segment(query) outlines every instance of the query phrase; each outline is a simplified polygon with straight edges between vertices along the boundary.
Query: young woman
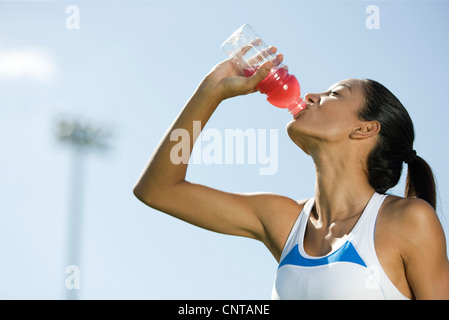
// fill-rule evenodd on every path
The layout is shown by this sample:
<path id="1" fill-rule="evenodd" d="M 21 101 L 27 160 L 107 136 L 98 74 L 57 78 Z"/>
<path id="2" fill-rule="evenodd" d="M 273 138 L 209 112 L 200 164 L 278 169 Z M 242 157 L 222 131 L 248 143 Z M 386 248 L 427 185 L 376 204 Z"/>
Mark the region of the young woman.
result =
<path id="1" fill-rule="evenodd" d="M 449 299 L 449 263 L 447 258 L 445 236 L 435 211 L 435 184 L 430 167 L 413 149 L 414 133 L 412 121 L 399 100 L 386 88 L 372 80 L 347 79 L 333 85 L 325 92 L 306 95 L 307 108 L 299 113 L 287 126 L 288 135 L 296 145 L 313 158 L 316 170 L 315 196 L 311 200 L 299 201 L 271 193 L 233 194 L 186 181 L 187 163 L 174 164 L 170 159 L 171 148 L 179 142 L 170 140 L 171 131 L 181 127 L 190 133 L 190 150 L 197 137 L 193 137 L 192 121 L 200 121 L 203 128 L 222 100 L 257 91 L 256 86 L 268 73 L 272 66 L 271 62 L 264 63 L 252 77 L 245 78 L 229 59 L 214 67 L 201 83 L 160 143 L 141 175 L 134 189 L 135 196 L 149 206 L 200 227 L 221 233 L 253 238 L 262 241 L 280 264 L 277 270 L 272 299 Z M 404 162 L 408 164 L 408 172 L 405 198 L 384 194 L 387 190 L 397 185 Z"/>

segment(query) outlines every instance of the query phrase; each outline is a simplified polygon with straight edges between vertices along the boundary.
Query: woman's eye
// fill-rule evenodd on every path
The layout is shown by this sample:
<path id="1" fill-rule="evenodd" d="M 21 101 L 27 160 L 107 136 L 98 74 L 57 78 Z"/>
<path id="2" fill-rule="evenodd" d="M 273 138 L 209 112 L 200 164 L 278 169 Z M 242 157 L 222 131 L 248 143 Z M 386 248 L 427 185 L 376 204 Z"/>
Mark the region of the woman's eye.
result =
<path id="1" fill-rule="evenodd" d="M 339 95 L 339 93 L 335 91 L 331 91 L 331 94 L 338 95 Z"/>

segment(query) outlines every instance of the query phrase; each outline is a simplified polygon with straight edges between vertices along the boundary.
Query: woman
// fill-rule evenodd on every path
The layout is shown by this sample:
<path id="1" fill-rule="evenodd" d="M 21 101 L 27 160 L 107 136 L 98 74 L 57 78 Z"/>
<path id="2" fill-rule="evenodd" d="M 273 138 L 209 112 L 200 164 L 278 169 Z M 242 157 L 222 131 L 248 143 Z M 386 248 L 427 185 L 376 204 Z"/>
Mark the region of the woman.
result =
<path id="1" fill-rule="evenodd" d="M 315 198 L 300 202 L 280 195 L 264 193 L 246 194 L 233 194 L 186 181 L 187 161 L 175 165 L 170 159 L 171 148 L 179 142 L 170 140 L 170 134 L 174 129 L 183 128 L 191 134 L 190 151 L 197 136 L 193 138 L 192 121 L 201 121 L 202 129 L 220 103 L 228 98 L 257 91 L 256 85 L 266 77 L 273 64 L 265 62 L 252 77 L 245 78 L 229 59 L 214 67 L 204 79 L 170 128 L 146 166 L 134 189 L 134 194 L 147 205 L 197 226 L 217 232 L 257 239 L 263 242 L 279 263 L 272 298 L 289 299 L 449 299 L 449 263 L 447 258 L 445 236 L 435 211 L 435 185 L 429 165 L 413 151 L 413 125 L 407 112 L 395 96 L 383 86 L 371 80 L 348 79 L 335 84 L 325 92 L 306 95 L 307 108 L 299 113 L 287 126 L 288 133 L 293 142 L 314 159 L 316 170 Z M 398 183 L 404 160 L 408 165 L 406 198 L 385 195 L 386 191 Z"/>

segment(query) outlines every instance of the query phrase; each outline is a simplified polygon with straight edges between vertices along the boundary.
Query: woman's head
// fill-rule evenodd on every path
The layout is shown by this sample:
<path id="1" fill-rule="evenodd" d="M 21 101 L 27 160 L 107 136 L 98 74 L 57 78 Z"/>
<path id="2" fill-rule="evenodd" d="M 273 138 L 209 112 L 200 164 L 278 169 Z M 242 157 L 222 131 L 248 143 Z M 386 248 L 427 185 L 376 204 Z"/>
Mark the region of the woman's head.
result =
<path id="1" fill-rule="evenodd" d="M 355 127 L 359 127 L 361 123 L 357 116 L 358 111 L 364 103 L 364 92 L 360 80 L 356 79 L 348 79 L 339 82 L 331 86 L 327 91 L 320 93 L 310 93 L 305 96 L 307 107 L 297 115 L 296 119 L 290 123 L 287 128 L 289 134 L 293 141 L 299 145 L 308 154 L 310 142 L 324 142 L 335 143 L 347 141 L 348 136 Z"/>
<path id="2" fill-rule="evenodd" d="M 312 148 L 318 144 L 340 148 L 361 148 L 365 154 L 364 161 L 366 161 L 364 168 L 370 185 L 379 193 L 384 193 L 398 183 L 401 175 L 403 162 L 409 159 L 406 192 L 407 197 L 418 197 L 428 201 L 435 209 L 435 183 L 431 169 L 423 159 L 413 154 L 414 129 L 410 116 L 400 101 L 385 87 L 376 81 L 365 79 L 348 79 L 333 85 L 328 91 L 318 94 L 309 94 L 304 97 L 308 103 L 307 110 L 300 112 L 297 119 L 289 124 L 287 128 L 290 136 L 306 153 L 310 154 Z"/>

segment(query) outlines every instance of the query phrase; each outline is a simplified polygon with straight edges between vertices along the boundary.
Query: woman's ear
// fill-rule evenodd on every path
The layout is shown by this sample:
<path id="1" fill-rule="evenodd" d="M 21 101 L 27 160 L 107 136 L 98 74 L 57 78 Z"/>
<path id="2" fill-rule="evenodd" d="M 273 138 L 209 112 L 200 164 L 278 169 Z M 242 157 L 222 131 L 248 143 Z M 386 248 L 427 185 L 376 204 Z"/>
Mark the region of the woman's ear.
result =
<path id="1" fill-rule="evenodd" d="M 350 135 L 351 138 L 356 139 L 362 139 L 366 138 L 371 137 L 379 133 L 381 126 L 379 122 L 377 121 L 366 121 L 361 124 L 361 125 L 356 127 Z"/>

